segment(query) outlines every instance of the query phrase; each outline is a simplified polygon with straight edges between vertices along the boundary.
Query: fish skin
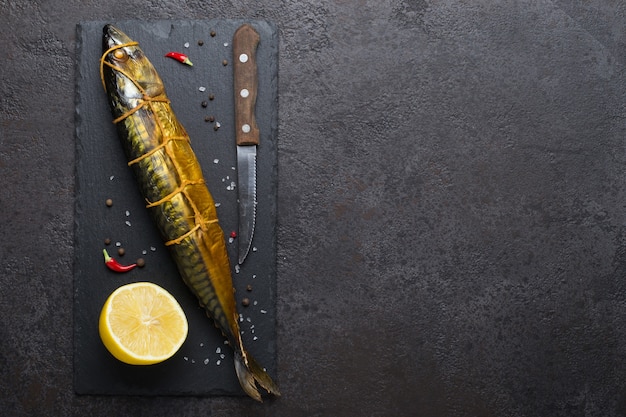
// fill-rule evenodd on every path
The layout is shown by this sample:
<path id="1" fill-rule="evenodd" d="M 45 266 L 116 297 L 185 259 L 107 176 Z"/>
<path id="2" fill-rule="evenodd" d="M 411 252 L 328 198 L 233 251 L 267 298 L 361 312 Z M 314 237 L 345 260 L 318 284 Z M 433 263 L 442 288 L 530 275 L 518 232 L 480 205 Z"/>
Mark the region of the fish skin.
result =
<path id="1" fill-rule="evenodd" d="M 161 78 L 136 42 L 109 23 L 103 27 L 103 54 L 101 62 L 101 75 L 123 147 L 149 209 L 176 263 L 182 279 L 194 294 L 234 349 L 235 367 L 241 386 L 248 395 L 258 401 L 263 401 L 256 384 L 275 395 L 280 395 L 279 389 L 268 374 L 244 349 L 238 323 L 238 314 L 234 297 L 230 264 L 223 231 L 219 225 L 214 201 L 204 181 L 201 168 L 191 147 L 187 133 L 172 111 Z"/>

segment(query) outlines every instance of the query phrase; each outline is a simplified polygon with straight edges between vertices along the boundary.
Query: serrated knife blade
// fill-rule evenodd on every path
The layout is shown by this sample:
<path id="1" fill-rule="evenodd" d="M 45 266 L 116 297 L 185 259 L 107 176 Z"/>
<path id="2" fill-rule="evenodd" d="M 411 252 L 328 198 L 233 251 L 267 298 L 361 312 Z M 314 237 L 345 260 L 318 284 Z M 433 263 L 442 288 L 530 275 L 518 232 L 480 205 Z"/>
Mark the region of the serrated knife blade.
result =
<path id="1" fill-rule="evenodd" d="M 260 133 L 256 122 L 255 111 L 258 83 L 256 52 L 260 39 L 259 35 L 251 25 L 245 24 L 237 29 L 233 37 L 233 67 L 235 115 L 235 136 L 237 148 L 238 204 L 239 219 L 238 246 L 238 263 L 243 264 L 251 248 L 256 222 L 256 193 L 257 187 L 256 166 L 257 150 L 260 140 Z"/>

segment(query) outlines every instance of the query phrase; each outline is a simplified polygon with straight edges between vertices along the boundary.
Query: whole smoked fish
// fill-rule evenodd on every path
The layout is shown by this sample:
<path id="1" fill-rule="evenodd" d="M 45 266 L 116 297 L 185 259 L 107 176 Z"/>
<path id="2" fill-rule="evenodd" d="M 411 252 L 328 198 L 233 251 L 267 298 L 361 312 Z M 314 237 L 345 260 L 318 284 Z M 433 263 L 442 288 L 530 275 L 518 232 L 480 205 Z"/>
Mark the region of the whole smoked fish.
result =
<path id="1" fill-rule="evenodd" d="M 227 339 L 234 352 L 235 369 L 242 388 L 252 398 L 262 401 L 257 384 L 272 394 L 280 395 L 279 389 L 268 374 L 244 349 L 238 323 L 238 315 L 233 290 L 230 264 L 223 232 L 219 224 L 214 201 L 205 183 L 200 166 L 191 147 L 188 135 L 172 111 L 162 80 L 137 43 L 111 24 L 103 28 L 103 53 L 100 64 L 100 75 L 110 103 L 114 120 L 130 166 L 133 170 L 143 196 L 185 283 L 195 295 Z"/>

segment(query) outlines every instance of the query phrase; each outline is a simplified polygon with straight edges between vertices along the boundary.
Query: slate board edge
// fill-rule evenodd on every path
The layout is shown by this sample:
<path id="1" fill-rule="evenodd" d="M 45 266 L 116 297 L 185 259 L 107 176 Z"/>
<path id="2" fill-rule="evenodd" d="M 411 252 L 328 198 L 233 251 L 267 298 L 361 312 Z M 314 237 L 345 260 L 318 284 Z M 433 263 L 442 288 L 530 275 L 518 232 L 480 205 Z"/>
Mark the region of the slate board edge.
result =
<path id="1" fill-rule="evenodd" d="M 254 25 L 268 25 L 273 38 L 274 58 L 269 61 L 276 68 L 271 81 L 273 90 L 276 109 L 272 112 L 273 117 L 270 122 L 271 130 L 274 139 L 273 143 L 274 147 L 273 152 L 276 152 L 277 129 L 278 123 L 277 58 L 278 51 L 277 44 L 278 38 L 276 28 L 271 22 L 263 21 L 237 20 L 229 19 L 230 22 L 235 22 L 239 24 L 250 23 Z M 76 173 L 81 172 L 84 163 L 81 157 L 83 151 L 80 147 L 81 143 L 78 139 L 81 124 L 83 120 L 79 111 L 78 100 L 82 86 L 80 81 L 84 74 L 78 59 L 76 66 L 76 97 L 75 130 L 77 138 L 77 145 L 75 149 L 76 157 Z M 272 280 L 270 290 L 274 299 L 274 306 L 267 318 L 273 321 L 272 349 L 273 363 L 267 366 L 269 370 L 273 371 L 273 377 L 277 379 L 276 370 L 276 341 L 275 337 L 276 327 L 275 295 L 276 291 L 276 281 Z M 80 22 L 76 28 L 78 40 L 76 50 L 78 57 L 82 55 L 83 41 L 81 32 L 84 25 L 104 25 L 107 21 L 96 21 L 92 22 Z M 75 205 L 74 229 L 75 233 L 75 252 L 81 251 L 80 241 L 76 238 L 81 226 L 78 220 L 81 214 L 82 208 L 78 198 Z M 211 396 L 215 395 L 238 396 L 243 394 L 226 391 L 220 391 L 219 389 L 207 394 L 200 394 L 200 396 Z M 88 181 L 76 174 L 76 189 L 77 195 L 83 186 L 88 186 Z M 185 24 L 192 25 L 197 23 L 208 24 L 221 19 L 212 19 L 210 20 L 184 20 Z M 276 201 L 271 207 L 272 228 L 276 226 Z M 276 256 L 276 234 L 273 234 L 271 243 L 274 259 Z M 276 189 L 276 180 L 270 184 L 273 193 L 273 199 L 277 200 Z M 75 257 L 74 268 L 75 279 L 81 271 Z M 91 395 L 120 395 L 85 391 L 80 394 Z M 120 25 L 131 24 L 137 21 L 131 20 L 112 22 Z M 169 23 L 175 24 L 181 21 L 174 20 L 160 21 L 153 21 L 158 24 Z M 277 179 L 277 160 L 272 167 L 273 178 Z M 74 356 L 76 359 L 76 351 L 80 346 L 75 336 L 74 341 Z M 274 260 L 271 273 L 275 278 L 276 270 L 276 263 Z M 186 395 L 199 396 L 195 393 L 165 394 L 166 395 Z M 132 395 L 164 395 L 159 393 L 141 393 Z M 77 322 L 76 318 L 79 312 L 75 307 L 73 318 Z M 74 281 L 75 288 L 74 296 L 76 299 L 76 281 Z M 74 373 L 74 380 L 76 389 L 76 373 Z"/>

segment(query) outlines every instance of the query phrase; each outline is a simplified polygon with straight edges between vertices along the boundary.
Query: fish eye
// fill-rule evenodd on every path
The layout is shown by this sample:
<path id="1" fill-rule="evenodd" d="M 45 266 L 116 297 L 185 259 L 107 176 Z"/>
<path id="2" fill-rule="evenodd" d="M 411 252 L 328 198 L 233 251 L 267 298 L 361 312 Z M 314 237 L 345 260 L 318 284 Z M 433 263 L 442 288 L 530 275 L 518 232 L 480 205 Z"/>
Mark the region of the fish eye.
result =
<path id="1" fill-rule="evenodd" d="M 113 52 L 113 56 L 115 60 L 120 61 L 122 62 L 127 60 L 128 59 L 128 55 L 124 49 L 120 48 L 121 49 L 117 49 Z"/>

